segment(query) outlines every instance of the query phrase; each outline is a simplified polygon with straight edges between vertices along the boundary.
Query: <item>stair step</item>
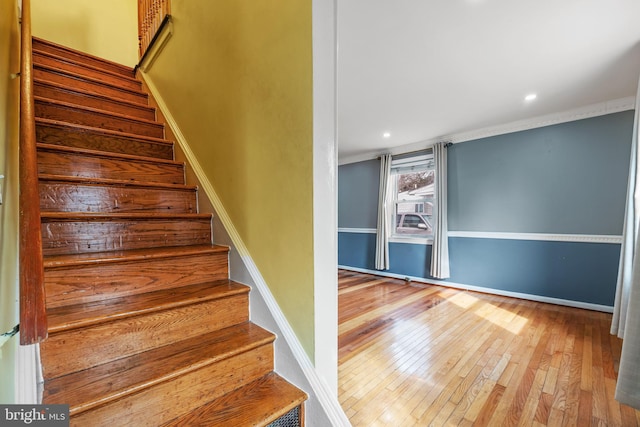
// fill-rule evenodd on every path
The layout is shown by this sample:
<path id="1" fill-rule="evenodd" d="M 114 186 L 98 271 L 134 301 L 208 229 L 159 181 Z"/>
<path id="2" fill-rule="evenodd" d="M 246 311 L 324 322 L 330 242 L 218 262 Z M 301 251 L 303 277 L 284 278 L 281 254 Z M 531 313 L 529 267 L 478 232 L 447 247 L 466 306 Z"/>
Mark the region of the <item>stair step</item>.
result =
<path id="1" fill-rule="evenodd" d="M 128 296 L 97 301 L 89 303 L 58 307 L 47 310 L 48 330 L 50 334 L 81 328 L 114 320 L 127 318 L 149 313 L 188 305 L 192 304 L 249 292 L 248 286 L 225 279 L 218 281 L 167 289 Z"/>
<path id="2" fill-rule="evenodd" d="M 200 408 L 163 425 L 166 426 L 267 426 L 293 409 L 303 404 L 307 397 L 305 393 L 276 374 L 272 372 L 223 396 Z M 299 418 L 303 419 L 303 413 Z"/>
<path id="3" fill-rule="evenodd" d="M 125 100 L 83 90 L 69 87 L 44 80 L 34 80 L 34 95 L 40 97 L 103 110 L 148 120 L 156 120 L 155 108 L 151 107 L 146 104 L 140 104 Z"/>
<path id="4" fill-rule="evenodd" d="M 47 144 L 80 148 L 113 153 L 134 155 L 169 160 L 173 160 L 173 143 L 163 139 L 147 137 L 92 127 L 73 124 L 40 118 L 36 118 L 36 136 L 38 142 Z"/>
<path id="5" fill-rule="evenodd" d="M 48 256 L 44 258 L 46 299 L 48 308 L 53 308 L 133 295 L 148 292 L 210 282 L 228 278 L 228 247 L 213 245 L 193 245 L 195 246 L 172 247 L 135 250 Z"/>
<path id="6" fill-rule="evenodd" d="M 101 179 L 125 179 L 134 181 L 173 184 L 184 184 L 184 164 L 180 162 L 143 157 L 124 154 L 110 153 L 85 149 L 45 144 L 37 144 L 38 170 L 39 174 L 62 175 Z"/>
<path id="7" fill-rule="evenodd" d="M 153 311 L 126 318 L 116 319 L 82 328 L 68 330 L 52 334 L 42 344 L 42 361 L 45 378 L 52 379 L 124 358 L 172 343 L 212 332 L 248 321 L 248 291 L 159 311 Z M 69 349 L 73 349 L 73 357 L 69 357 Z"/>
<path id="8" fill-rule="evenodd" d="M 164 125 L 158 122 L 106 111 L 41 97 L 34 97 L 35 105 L 35 116 L 44 118 L 106 129 L 158 138 L 164 138 Z"/>
<path id="9" fill-rule="evenodd" d="M 33 50 L 34 49 L 44 52 L 48 52 L 58 56 L 70 59 L 76 62 L 107 70 L 126 76 L 134 76 L 133 68 L 110 61 L 64 46 L 45 40 L 33 36 L 32 41 Z"/>
<path id="10" fill-rule="evenodd" d="M 113 213 L 148 212 L 197 213 L 197 187 L 180 185 L 149 183 L 141 183 L 129 181 L 58 176 L 54 175 L 40 175 L 39 180 L 40 206 L 42 212 L 94 212 Z"/>
<path id="11" fill-rule="evenodd" d="M 43 255 L 55 255 L 140 249 L 151 247 L 169 247 L 206 244 L 211 242 L 211 214 L 177 214 L 155 213 L 84 213 L 62 212 L 42 212 L 41 217 Z"/>
<path id="12" fill-rule="evenodd" d="M 273 335 L 252 323 L 245 323 L 198 337 L 182 341 L 81 372 L 45 383 L 44 402 L 69 402 L 73 425 L 120 426 L 160 425 L 176 417 L 189 412 L 216 398 L 232 391 L 245 381 L 250 382 L 267 374 L 273 361 Z"/>
<path id="13" fill-rule="evenodd" d="M 92 92 L 127 100 L 138 103 L 148 103 L 148 95 L 140 90 L 126 88 L 115 85 L 90 77 L 85 76 L 42 64 L 33 64 L 33 73 L 34 79 L 45 80 L 53 82 L 70 87 L 90 91 Z"/>
<path id="14" fill-rule="evenodd" d="M 33 49 L 33 60 L 34 64 L 44 65 L 77 74 L 96 79 L 115 85 L 130 89 L 141 90 L 142 86 L 141 82 L 135 79 L 133 74 L 127 76 L 120 73 L 116 73 L 102 68 L 87 64 L 80 63 L 72 59 L 59 56 L 53 53 L 35 49 Z"/>

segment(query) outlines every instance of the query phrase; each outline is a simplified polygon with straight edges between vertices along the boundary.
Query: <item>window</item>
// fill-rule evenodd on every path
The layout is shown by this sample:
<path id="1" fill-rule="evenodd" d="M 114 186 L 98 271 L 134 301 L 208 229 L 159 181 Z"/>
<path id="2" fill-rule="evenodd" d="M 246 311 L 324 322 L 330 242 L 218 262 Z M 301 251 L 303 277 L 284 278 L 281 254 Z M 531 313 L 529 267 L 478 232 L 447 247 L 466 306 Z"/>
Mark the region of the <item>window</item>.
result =
<path id="1" fill-rule="evenodd" d="M 414 237 L 429 238 L 433 237 L 434 191 L 435 167 L 433 153 L 410 156 L 392 160 L 391 169 L 391 192 L 392 202 L 394 207 L 392 211 L 393 218 L 391 222 L 395 227 L 392 233 L 394 237 Z"/>

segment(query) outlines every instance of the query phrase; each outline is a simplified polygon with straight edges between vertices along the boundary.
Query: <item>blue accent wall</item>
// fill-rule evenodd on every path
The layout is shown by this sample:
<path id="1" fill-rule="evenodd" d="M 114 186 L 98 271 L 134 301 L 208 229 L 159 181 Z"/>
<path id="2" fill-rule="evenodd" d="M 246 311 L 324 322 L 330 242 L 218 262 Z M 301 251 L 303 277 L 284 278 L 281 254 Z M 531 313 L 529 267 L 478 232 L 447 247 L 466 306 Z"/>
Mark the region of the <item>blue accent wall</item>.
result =
<path id="1" fill-rule="evenodd" d="M 338 204 L 338 221 L 339 227 L 356 228 L 377 228 L 377 215 L 378 193 L 380 170 L 379 160 L 372 160 L 345 165 L 339 167 Z"/>
<path id="2" fill-rule="evenodd" d="M 618 113 L 456 144 L 448 149 L 448 168 L 449 230 L 456 231 L 607 235 L 621 235 L 633 123 L 633 110 Z M 466 285 L 608 306 L 613 306 L 620 250 L 620 244 L 449 237 L 451 276 L 449 281 Z M 339 166 L 338 228 L 375 228 L 379 167 L 377 160 Z M 390 246 L 390 273 L 429 279 L 431 245 L 392 242 Z M 340 232 L 338 236 L 338 264 L 346 266 L 374 270 L 375 234 Z M 373 216 L 362 212 L 373 211 Z"/>
<path id="3" fill-rule="evenodd" d="M 448 148 L 448 218 L 450 230 L 610 235 L 620 235 L 622 230 L 633 122 L 633 110 L 456 144 Z"/>
<path id="4" fill-rule="evenodd" d="M 608 306 L 613 306 L 620 249 L 620 245 L 612 244 L 470 238 L 450 237 L 449 241 L 451 272 L 451 278 L 445 281 L 499 290 Z M 390 243 L 390 266 L 389 273 L 430 279 L 431 245 Z M 338 233 L 338 265 L 374 270 L 375 234 L 367 233 Z"/>

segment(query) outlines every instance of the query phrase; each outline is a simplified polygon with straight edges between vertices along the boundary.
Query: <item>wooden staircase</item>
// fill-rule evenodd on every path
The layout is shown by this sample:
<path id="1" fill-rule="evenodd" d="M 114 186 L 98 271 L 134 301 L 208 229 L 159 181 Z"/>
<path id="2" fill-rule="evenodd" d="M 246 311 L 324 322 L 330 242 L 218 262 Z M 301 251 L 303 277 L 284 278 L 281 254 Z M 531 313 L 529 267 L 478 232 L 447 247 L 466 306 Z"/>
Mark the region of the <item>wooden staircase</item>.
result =
<path id="1" fill-rule="evenodd" d="M 185 185 L 184 164 L 173 160 L 173 143 L 164 139 L 164 126 L 158 122 L 132 69 L 34 38 L 33 46 L 37 149 L 47 312 L 49 338 L 40 345 L 45 382 L 44 403 L 70 404 L 72 426 L 154 426 L 165 425 L 204 426 L 242 426 L 285 425 L 283 419 L 304 421 L 303 404 L 307 395 L 272 372 L 274 335 L 249 321 L 249 288 L 228 279 L 228 248 L 212 245 L 211 215 L 198 213 L 197 187 Z"/>

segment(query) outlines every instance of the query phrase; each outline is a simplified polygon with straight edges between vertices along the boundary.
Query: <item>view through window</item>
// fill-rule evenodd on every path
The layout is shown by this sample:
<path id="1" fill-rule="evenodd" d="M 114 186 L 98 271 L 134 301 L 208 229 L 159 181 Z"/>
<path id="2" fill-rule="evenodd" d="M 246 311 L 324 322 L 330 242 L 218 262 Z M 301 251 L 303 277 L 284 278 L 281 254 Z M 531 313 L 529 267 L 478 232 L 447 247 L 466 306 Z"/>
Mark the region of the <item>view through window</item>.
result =
<path id="1" fill-rule="evenodd" d="M 435 166 L 432 153 L 415 156 L 392 160 L 391 174 L 392 194 L 394 206 L 393 213 L 394 235 L 398 236 L 433 237 L 434 192 Z"/>

